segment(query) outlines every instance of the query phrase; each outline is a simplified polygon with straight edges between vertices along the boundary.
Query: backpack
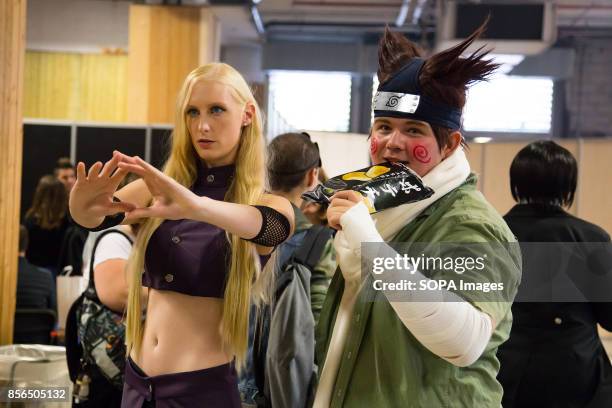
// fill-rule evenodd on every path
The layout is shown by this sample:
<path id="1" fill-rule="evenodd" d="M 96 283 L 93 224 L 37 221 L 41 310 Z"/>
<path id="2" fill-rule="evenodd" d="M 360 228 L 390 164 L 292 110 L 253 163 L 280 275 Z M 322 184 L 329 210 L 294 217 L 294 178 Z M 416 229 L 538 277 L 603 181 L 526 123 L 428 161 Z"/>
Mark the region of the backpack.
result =
<path id="1" fill-rule="evenodd" d="M 111 229 L 102 232 L 96 239 L 92 250 L 90 262 L 90 277 L 87 290 L 73 303 L 66 323 L 67 357 L 71 379 L 77 375 L 76 355 L 80 352 L 80 367 L 81 371 L 87 371 L 88 366 L 94 366 L 115 388 L 122 389 L 126 357 L 125 334 L 125 327 L 123 323 L 123 315 L 113 311 L 101 303 L 97 295 L 93 270 L 95 253 L 99 243 L 104 236 L 113 233 L 122 234 L 131 244 L 133 240 L 123 232 L 116 229 Z M 74 351 L 68 352 L 68 338 L 70 338 L 71 347 Z M 75 347 L 75 336 L 77 343 Z"/>
<path id="2" fill-rule="evenodd" d="M 311 312 L 310 299 L 310 281 L 312 273 L 321 256 L 326 244 L 332 235 L 333 230 L 322 226 L 314 226 L 309 229 L 300 245 L 281 268 L 276 280 L 274 309 L 265 308 L 259 319 L 255 334 L 253 349 L 253 366 L 255 381 L 259 392 L 255 398 L 258 408 L 270 408 L 274 402 L 274 408 L 307 406 L 307 402 L 312 400 L 316 383 L 316 366 L 314 362 L 314 319 Z"/>

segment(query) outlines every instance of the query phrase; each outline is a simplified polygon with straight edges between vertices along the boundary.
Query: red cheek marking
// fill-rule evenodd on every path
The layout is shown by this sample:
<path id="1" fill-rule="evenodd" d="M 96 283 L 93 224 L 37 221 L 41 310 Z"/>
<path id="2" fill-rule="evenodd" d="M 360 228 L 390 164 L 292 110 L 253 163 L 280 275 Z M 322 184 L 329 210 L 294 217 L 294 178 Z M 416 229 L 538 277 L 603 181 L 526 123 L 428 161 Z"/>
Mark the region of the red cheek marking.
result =
<path id="1" fill-rule="evenodd" d="M 378 141 L 376 138 L 372 137 L 370 143 L 370 150 L 372 155 L 375 155 L 378 150 Z"/>
<path id="2" fill-rule="evenodd" d="M 421 145 L 416 145 L 418 146 L 415 146 L 412 153 L 414 158 L 418 161 L 422 163 L 428 163 L 431 161 L 431 157 L 429 152 L 428 151 L 425 147 Z"/>

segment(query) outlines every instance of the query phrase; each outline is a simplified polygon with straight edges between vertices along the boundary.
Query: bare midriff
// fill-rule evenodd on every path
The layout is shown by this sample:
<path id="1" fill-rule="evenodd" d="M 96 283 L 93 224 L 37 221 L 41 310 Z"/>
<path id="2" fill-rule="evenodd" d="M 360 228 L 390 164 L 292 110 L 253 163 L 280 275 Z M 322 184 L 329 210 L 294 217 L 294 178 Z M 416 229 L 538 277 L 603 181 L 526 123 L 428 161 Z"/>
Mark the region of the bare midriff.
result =
<path id="1" fill-rule="evenodd" d="M 144 333 L 139 355 L 132 353 L 131 357 L 142 370 L 149 376 L 153 376 L 199 370 L 224 364 L 230 362 L 232 357 L 224 348 L 220 330 L 221 324 L 223 299 L 208 297 L 192 296 L 175 292 L 149 289 L 146 319 L 144 326 Z"/>

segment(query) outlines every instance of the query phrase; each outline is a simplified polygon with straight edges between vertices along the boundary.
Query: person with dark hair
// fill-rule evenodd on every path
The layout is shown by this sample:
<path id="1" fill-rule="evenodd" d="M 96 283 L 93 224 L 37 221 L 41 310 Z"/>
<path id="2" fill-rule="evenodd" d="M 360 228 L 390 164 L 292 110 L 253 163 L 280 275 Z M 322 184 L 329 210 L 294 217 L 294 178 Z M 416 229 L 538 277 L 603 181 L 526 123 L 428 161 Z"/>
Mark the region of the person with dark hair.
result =
<path id="1" fill-rule="evenodd" d="M 70 159 L 66 157 L 62 157 L 57 160 L 54 170 L 54 175 L 57 179 L 63 183 L 65 187 L 68 194 L 69 194 L 76 181 L 76 173 L 75 168 L 73 164 Z"/>
<path id="2" fill-rule="evenodd" d="M 608 330 L 612 330 L 612 303 L 547 303 L 517 302 L 511 307 L 514 319 L 509 340 L 500 347 L 498 354 L 501 364 L 498 378 L 504 388 L 503 406 L 507 408 L 552 407 L 609 407 L 612 400 L 612 367 L 597 332 L 597 323 Z M 510 167 L 511 193 L 517 204 L 503 217 L 520 242 L 610 243 L 610 236 L 600 227 L 573 216 L 564 210 L 572 206 L 577 184 L 577 162 L 570 152 L 553 141 L 535 141 L 518 152 Z M 591 263 L 580 266 L 579 272 L 588 271 Z M 612 286 L 607 290 L 612 293 Z"/>
<path id="3" fill-rule="evenodd" d="M 278 247 L 279 255 L 278 261 L 279 265 L 283 265 L 301 244 L 308 231 L 313 225 L 304 215 L 302 209 L 305 203 L 301 196 L 304 192 L 312 190 L 319 182 L 319 176 L 322 164 L 317 143 L 313 143 L 307 133 L 286 133 L 278 136 L 271 141 L 268 147 L 268 160 L 267 167 L 271 193 L 288 199 L 292 205 L 296 224 L 294 235 Z M 316 324 L 320 313 L 330 280 L 336 268 L 333 246 L 331 239 L 326 246 L 311 276 L 311 308 Z"/>
<path id="4" fill-rule="evenodd" d="M 268 145 L 267 175 L 271 194 L 286 198 L 291 204 L 295 219 L 295 234 L 278 247 L 274 267 L 265 269 L 264 274 L 273 272 L 275 281 L 274 299 L 268 299 L 264 312 L 260 312 L 256 327 L 250 327 L 253 334 L 253 362 L 254 376 L 247 372 L 239 385 L 244 403 L 267 402 L 263 405 L 277 407 L 294 407 L 307 406 L 307 402 L 312 396 L 316 368 L 314 364 L 314 329 L 324 302 L 329 282 L 336 268 L 333 246 L 332 230 L 323 226 L 312 226 L 301 210 L 304 204 L 302 194 L 313 189 L 318 183 L 318 176 L 322 164 L 318 144 L 311 141 L 310 135 L 304 133 L 284 133 L 274 138 Z M 310 260 L 299 258 L 301 253 L 308 253 Z M 296 261 L 307 268 L 296 267 Z"/>
<path id="5" fill-rule="evenodd" d="M 125 331 L 123 319 L 128 299 L 127 266 L 138 229 L 138 224 L 119 225 L 102 231 L 89 233 L 83 252 L 83 275 L 89 277 L 88 287 L 80 299 L 75 312 L 75 325 L 78 335 L 78 346 L 66 344 L 67 348 L 72 347 L 80 357 L 75 382 L 75 396 L 72 407 L 94 408 L 99 407 L 121 407 L 125 364 Z M 104 362 L 99 361 L 91 351 L 96 349 L 100 340 L 111 336 L 117 338 L 105 347 L 111 359 Z M 143 288 L 143 298 L 146 298 L 146 292 Z M 89 385 L 83 390 L 83 384 Z"/>
<path id="6" fill-rule="evenodd" d="M 68 195 L 64 186 L 57 178 L 51 175 L 45 175 L 39 181 L 34 196 L 32 205 L 25 214 L 24 224 L 28 231 L 30 245 L 27 254 L 28 261 L 35 265 L 48 269 L 56 276 L 59 256 L 63 239 L 69 223 L 67 215 L 68 211 Z"/>
<path id="7" fill-rule="evenodd" d="M 424 200 L 391 208 L 371 215 L 360 194 L 350 190 L 337 192 L 332 198 L 327 214 L 330 226 L 339 230 L 334 241 L 339 268 L 332 280 L 317 328 L 316 354 L 320 375 L 314 408 L 341 407 L 500 407 L 503 391 L 496 379 L 499 363 L 496 357 L 497 347 L 507 339 L 512 321 L 510 305 L 516 293 L 521 274 L 521 256 L 513 235 L 501 217 L 476 189 L 476 176 L 472 174 L 462 146 L 461 119 L 468 85 L 486 78 L 499 66 L 486 58 L 487 52 L 481 49 L 466 57 L 461 56 L 484 30 L 484 24 L 467 39 L 455 47 L 423 59 L 417 47 L 402 35 L 386 30 L 379 47 L 379 86 L 373 101 L 374 123 L 370 135 L 370 158 L 375 165 L 388 161 L 406 163 L 435 193 Z M 407 247 L 416 244 L 440 258 L 459 259 L 456 255 L 487 258 L 481 271 L 467 274 L 454 267 L 389 267 L 381 274 L 369 274 L 362 265 L 372 264 L 371 253 L 384 254 L 384 262 L 403 256 L 386 244 L 391 241 Z M 434 285 L 458 281 L 498 283 L 503 289 L 496 293 L 465 290 L 459 286 L 435 291 L 406 290 L 394 292 L 389 284 Z M 364 242 L 377 244 L 376 251 L 361 251 Z"/>
<path id="8" fill-rule="evenodd" d="M 577 163 L 573 155 L 567 150 L 553 141 L 547 140 L 532 142 L 522 149 L 514 158 L 510 168 L 511 195 L 519 205 L 526 204 L 533 205 L 552 206 L 556 208 L 563 207 L 569 208 L 573 204 L 577 183 Z"/>
<path id="9" fill-rule="evenodd" d="M 49 271 L 39 268 L 33 265 L 26 259 L 26 255 L 28 247 L 28 230 L 22 225 L 20 225 L 19 234 L 19 249 L 18 270 L 16 300 L 16 308 L 20 309 L 25 308 L 50 309 L 57 313 L 55 286 L 52 275 Z"/>
<path id="10" fill-rule="evenodd" d="M 81 275 L 83 267 L 82 262 L 82 256 L 88 231 L 74 222 L 68 211 L 67 213 L 69 223 L 63 239 L 58 257 L 58 262 L 57 266 L 58 274 L 71 275 Z M 69 195 L 76 181 L 76 168 L 68 157 L 62 157 L 57 160 L 54 170 L 54 174 L 64 185 L 68 194 Z"/>

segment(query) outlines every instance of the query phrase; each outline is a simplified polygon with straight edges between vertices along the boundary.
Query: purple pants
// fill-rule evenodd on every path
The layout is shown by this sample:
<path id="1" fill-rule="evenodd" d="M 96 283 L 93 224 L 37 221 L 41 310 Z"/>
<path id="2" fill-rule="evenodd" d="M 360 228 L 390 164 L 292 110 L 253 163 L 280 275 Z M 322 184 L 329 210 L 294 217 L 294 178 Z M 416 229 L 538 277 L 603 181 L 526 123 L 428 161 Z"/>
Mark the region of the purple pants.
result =
<path id="1" fill-rule="evenodd" d="M 226 364 L 195 371 L 167 374 L 152 377 L 146 376 L 142 370 L 128 357 L 125 372 L 125 380 L 123 391 L 121 408 L 140 408 L 144 406 L 153 406 L 157 408 L 184 408 L 200 407 L 223 408 L 240 408 L 241 406 L 237 385 L 237 378 L 235 370 L 232 364 Z"/>

